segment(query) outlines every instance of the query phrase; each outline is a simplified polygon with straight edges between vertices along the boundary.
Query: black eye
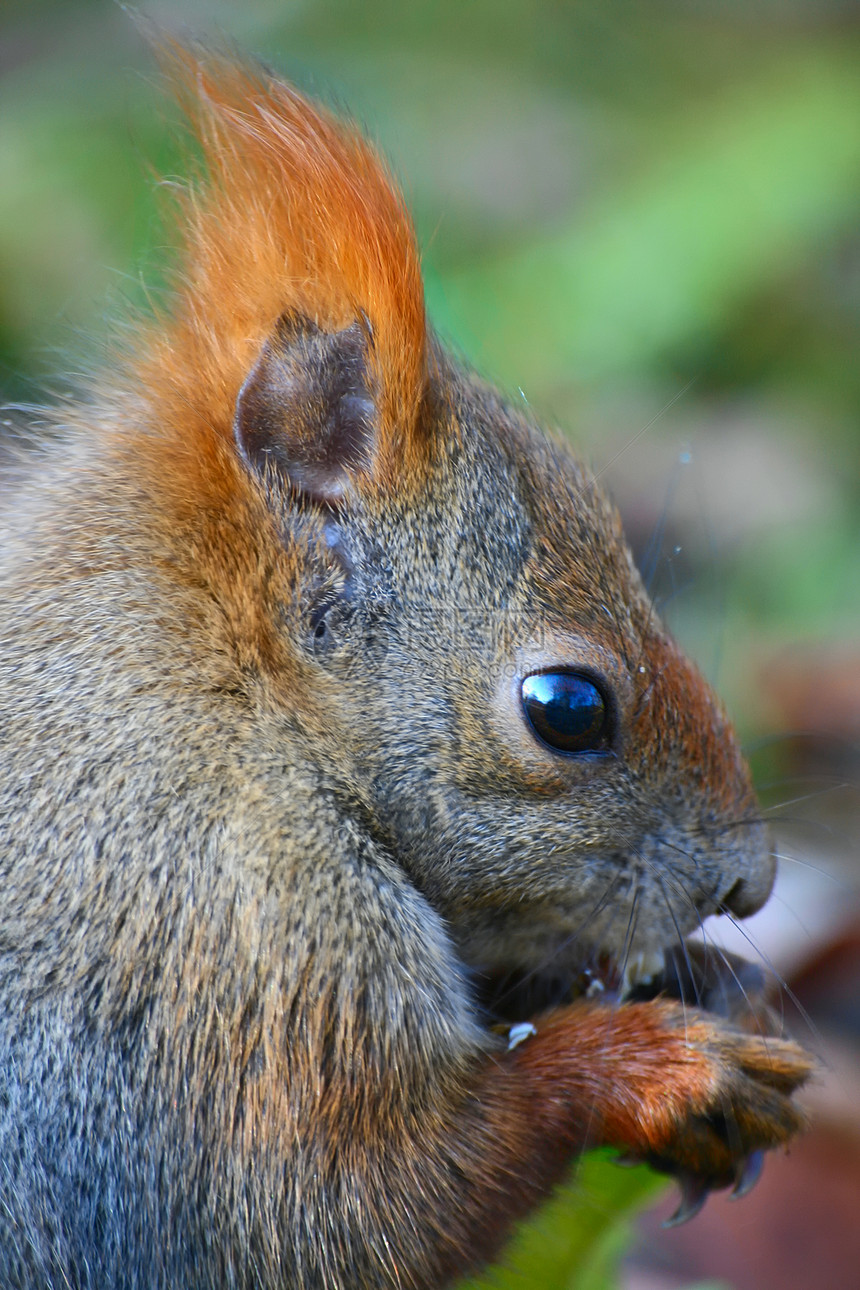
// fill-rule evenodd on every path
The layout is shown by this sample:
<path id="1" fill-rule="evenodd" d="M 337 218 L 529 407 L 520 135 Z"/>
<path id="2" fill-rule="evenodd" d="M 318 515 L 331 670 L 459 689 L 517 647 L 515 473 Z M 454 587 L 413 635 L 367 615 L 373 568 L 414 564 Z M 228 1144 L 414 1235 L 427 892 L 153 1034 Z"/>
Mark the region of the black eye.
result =
<path id="1" fill-rule="evenodd" d="M 591 680 L 575 672 L 558 671 L 535 674 L 525 678 L 521 687 L 522 700 L 527 717 L 537 736 L 553 750 L 569 754 L 598 751 L 606 747 L 609 723 L 608 705 L 602 693 Z"/>

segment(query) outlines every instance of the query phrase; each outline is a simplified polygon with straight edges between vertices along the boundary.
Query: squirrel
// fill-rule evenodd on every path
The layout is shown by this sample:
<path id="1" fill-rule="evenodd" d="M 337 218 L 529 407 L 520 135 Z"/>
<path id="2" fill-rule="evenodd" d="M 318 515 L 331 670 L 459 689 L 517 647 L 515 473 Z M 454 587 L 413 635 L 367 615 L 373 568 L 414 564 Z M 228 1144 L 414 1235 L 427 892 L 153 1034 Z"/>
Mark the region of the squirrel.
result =
<path id="1" fill-rule="evenodd" d="M 449 356 L 426 323 L 418 249 L 405 204 L 385 165 L 361 135 L 254 64 L 184 45 L 166 58 L 204 154 L 206 174 L 185 195 L 183 255 L 169 311 L 138 328 L 135 347 L 89 395 L 52 413 L 55 430 L 6 468 L 0 520 L 0 1284 L 7 1288 L 437 1290 L 495 1256 L 509 1232 L 589 1146 L 610 1145 L 680 1179 L 685 1218 L 713 1188 L 749 1186 L 764 1151 L 788 1142 L 805 1121 L 793 1095 L 811 1073 L 811 1059 L 772 1022 L 752 966 L 685 944 L 710 913 L 747 917 L 768 899 L 775 862 L 736 737 L 721 704 L 660 623 L 632 561 L 616 510 L 572 451 Z"/>

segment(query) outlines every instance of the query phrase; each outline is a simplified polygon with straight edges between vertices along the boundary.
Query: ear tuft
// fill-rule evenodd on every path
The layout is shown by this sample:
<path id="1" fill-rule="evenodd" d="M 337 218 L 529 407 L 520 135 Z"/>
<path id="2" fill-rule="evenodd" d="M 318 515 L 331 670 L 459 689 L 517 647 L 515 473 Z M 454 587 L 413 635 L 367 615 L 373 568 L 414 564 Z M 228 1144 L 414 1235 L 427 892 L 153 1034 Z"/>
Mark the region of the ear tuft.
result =
<path id="1" fill-rule="evenodd" d="M 333 505 L 342 500 L 350 476 L 371 470 L 375 437 L 376 405 L 368 364 L 370 333 L 365 319 L 335 333 L 324 333 L 309 319 L 293 314 L 283 316 L 241 389 L 237 400 L 234 433 L 246 462 L 261 475 L 273 471 L 313 501 Z"/>
<path id="2" fill-rule="evenodd" d="M 399 192 L 374 150 L 359 134 L 263 70 L 200 49 L 168 44 L 160 53 L 203 149 L 207 175 L 183 201 L 186 229 L 174 310 L 143 341 L 137 374 L 155 421 L 173 445 L 181 475 L 198 491 L 230 462 L 223 450 L 236 444 L 256 470 L 268 461 L 310 496 L 331 500 L 342 495 L 348 477 L 390 490 L 421 474 L 428 453 L 421 409 L 427 377 L 427 345 L 422 283 L 413 229 Z"/>

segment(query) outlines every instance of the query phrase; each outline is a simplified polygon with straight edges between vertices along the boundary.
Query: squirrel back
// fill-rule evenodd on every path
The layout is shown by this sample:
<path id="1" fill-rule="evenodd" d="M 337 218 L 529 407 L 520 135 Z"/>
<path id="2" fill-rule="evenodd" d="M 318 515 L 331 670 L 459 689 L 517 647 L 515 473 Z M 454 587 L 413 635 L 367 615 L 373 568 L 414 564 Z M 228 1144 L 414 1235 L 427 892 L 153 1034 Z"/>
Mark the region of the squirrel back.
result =
<path id="1" fill-rule="evenodd" d="M 265 72 L 177 49 L 168 58 L 207 157 L 208 180 L 187 196 L 183 269 L 171 314 L 142 329 L 137 352 L 89 402 L 61 410 L 62 432 L 38 453 L 2 502 L 0 556 L 0 1281 L 4 1286 L 163 1287 L 437 1287 L 486 1258 L 585 1145 L 608 1141 L 711 1187 L 732 1183 L 748 1154 L 786 1140 L 801 1123 L 790 1095 L 809 1070 L 801 1050 L 669 997 L 630 998 L 667 951 L 714 911 L 753 912 L 769 894 L 774 865 L 737 742 L 717 699 L 660 625 L 626 549 L 617 515 L 584 465 L 447 356 L 426 326 L 416 242 L 399 194 L 368 144 Z M 510 1050 L 497 1025 L 534 1017 L 537 1034 Z M 728 1128 L 701 1128 L 729 1106 Z"/>

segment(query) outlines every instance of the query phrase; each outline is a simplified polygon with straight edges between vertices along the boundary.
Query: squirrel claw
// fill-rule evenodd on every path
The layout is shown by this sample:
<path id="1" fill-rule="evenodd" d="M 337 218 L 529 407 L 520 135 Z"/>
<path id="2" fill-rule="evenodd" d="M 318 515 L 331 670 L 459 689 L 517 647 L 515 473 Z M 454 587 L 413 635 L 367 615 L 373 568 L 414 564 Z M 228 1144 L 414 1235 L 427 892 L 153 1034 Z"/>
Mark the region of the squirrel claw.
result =
<path id="1" fill-rule="evenodd" d="M 694 1218 L 703 1208 L 711 1189 L 706 1181 L 692 1174 L 686 1173 L 677 1176 L 680 1193 L 680 1202 L 674 1213 L 662 1223 L 662 1227 L 667 1229 L 679 1226 Z M 730 1194 L 730 1199 L 740 1199 L 749 1193 L 755 1186 L 762 1174 L 764 1165 L 764 1150 L 755 1150 L 738 1167 L 735 1185 Z M 615 1163 L 634 1163 L 634 1157 L 623 1157 Z"/>
<path id="2" fill-rule="evenodd" d="M 674 1213 L 662 1223 L 662 1228 L 667 1229 L 679 1226 L 694 1218 L 702 1209 L 707 1199 L 710 1190 L 707 1183 L 693 1175 L 685 1174 L 677 1178 L 680 1191 L 680 1203 Z"/>
<path id="3" fill-rule="evenodd" d="M 751 1153 L 739 1168 L 735 1185 L 730 1194 L 730 1199 L 735 1200 L 743 1198 L 753 1189 L 759 1180 L 763 1171 L 764 1163 L 764 1153 L 761 1149 Z"/>

